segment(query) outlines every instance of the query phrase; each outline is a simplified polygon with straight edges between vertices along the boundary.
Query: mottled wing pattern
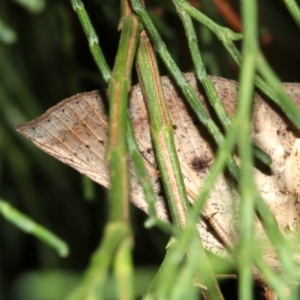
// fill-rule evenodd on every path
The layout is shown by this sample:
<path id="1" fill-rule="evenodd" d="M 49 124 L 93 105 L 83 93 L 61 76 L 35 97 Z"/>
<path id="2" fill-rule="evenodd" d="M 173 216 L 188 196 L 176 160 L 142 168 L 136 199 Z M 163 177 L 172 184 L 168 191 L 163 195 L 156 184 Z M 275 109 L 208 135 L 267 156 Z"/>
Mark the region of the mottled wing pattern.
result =
<path id="1" fill-rule="evenodd" d="M 108 144 L 108 133 L 107 114 L 103 101 L 103 96 L 97 91 L 76 95 L 63 101 L 35 120 L 18 126 L 18 131 L 46 152 L 79 171 L 105 187 L 109 188 L 109 172 L 105 157 Z M 299 204 L 300 168 L 298 150 L 300 151 L 300 143 L 296 134 L 277 110 L 273 108 L 256 93 L 253 111 L 253 126 L 252 135 L 254 142 L 272 157 L 271 174 L 266 174 L 256 169 L 255 174 L 256 183 L 265 200 L 275 214 L 280 228 L 287 229 L 293 229 L 300 225 Z M 173 124 L 175 142 L 189 199 L 193 202 L 200 190 L 214 157 L 215 145 L 207 131 L 196 119 L 169 78 L 161 77 L 168 107 Z M 223 256 L 227 253 L 222 242 L 234 243 L 234 212 L 237 207 L 237 195 L 230 179 L 223 175 L 218 180 L 214 189 L 210 195 L 203 212 L 203 219 L 199 220 L 197 227 L 203 240 L 205 248 L 216 254 Z M 151 138 L 147 112 L 140 87 L 135 85 L 131 90 L 130 110 L 136 138 L 157 197 L 156 208 L 159 217 L 164 220 L 168 220 L 168 213 L 166 208 L 161 184 L 156 164 Z M 217 77 L 211 77 L 218 93 L 228 114 L 233 117 L 235 111 L 237 94 L 237 82 Z M 137 206 L 147 213 L 147 204 L 131 166 L 131 200 Z M 200 100 L 208 112 L 212 112 L 193 74 L 186 74 L 187 79 L 198 94 Z M 286 91 L 300 103 L 299 84 L 285 84 Z"/>
<path id="2" fill-rule="evenodd" d="M 102 102 L 100 98 L 99 92 L 95 91 L 94 92 L 84 93 L 76 95 L 61 102 L 47 111 L 44 115 L 30 122 L 17 126 L 17 131 L 24 135 L 24 136 L 46 152 L 63 162 L 71 166 L 100 184 L 108 186 L 109 173 L 107 164 L 105 161 L 105 156 L 108 139 L 107 116 Z"/>

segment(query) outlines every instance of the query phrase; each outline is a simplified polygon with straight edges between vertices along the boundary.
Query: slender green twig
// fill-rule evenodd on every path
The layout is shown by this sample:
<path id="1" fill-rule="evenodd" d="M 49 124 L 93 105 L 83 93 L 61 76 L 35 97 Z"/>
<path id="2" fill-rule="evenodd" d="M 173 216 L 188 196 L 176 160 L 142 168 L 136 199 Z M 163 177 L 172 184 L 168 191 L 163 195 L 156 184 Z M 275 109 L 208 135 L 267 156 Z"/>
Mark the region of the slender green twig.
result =
<path id="1" fill-rule="evenodd" d="M 184 226 L 189 205 L 180 168 L 177 154 L 173 137 L 173 129 L 171 120 L 166 107 L 165 98 L 154 54 L 148 38 L 142 33 L 137 59 L 137 66 L 140 84 L 142 89 L 149 112 L 151 135 L 156 154 L 156 158 L 158 163 L 159 169 L 162 175 L 164 185 L 164 189 L 166 193 L 172 220 L 179 228 Z"/>
<path id="2" fill-rule="evenodd" d="M 199 45 L 194 27 L 192 23 L 191 18 L 184 10 L 180 9 L 180 4 L 182 1 L 178 0 L 174 1 L 180 18 L 181 18 L 185 31 L 188 41 L 189 48 L 195 68 L 195 72 L 196 76 L 203 86 L 205 91 L 208 96 L 210 103 L 213 107 L 218 117 L 225 129 L 232 123 L 224 108 L 213 83 L 207 75 L 201 55 Z"/>
<path id="3" fill-rule="evenodd" d="M 134 162 L 136 175 L 143 189 L 144 194 L 146 200 L 148 204 L 148 212 L 149 216 L 146 222 L 145 221 L 145 226 L 149 228 L 155 226 L 156 226 L 169 233 L 171 233 L 176 236 L 178 232 L 175 226 L 171 225 L 171 224 L 158 219 L 155 208 L 156 196 L 154 192 L 153 188 L 150 182 L 149 176 L 144 165 L 143 159 L 139 151 L 135 141 L 134 136 L 133 130 L 130 120 L 127 123 L 127 137 L 128 149 Z"/>
<path id="4" fill-rule="evenodd" d="M 107 157 L 110 167 L 110 176 L 111 188 L 109 196 L 111 206 L 109 220 L 112 224 L 115 222 L 121 222 L 127 230 L 127 234 L 122 240 L 116 251 L 115 269 L 118 281 L 118 293 L 120 298 L 133 299 L 133 276 L 131 256 L 131 248 L 132 244 L 130 231 L 129 218 L 129 186 L 128 171 L 127 148 L 126 135 L 127 113 L 128 98 L 131 85 L 131 72 L 134 58 L 137 47 L 140 28 L 138 20 L 133 14 L 123 16 L 122 29 L 119 46 L 117 53 L 113 70 L 110 80 L 108 90 L 110 103 L 109 126 L 109 144 Z M 122 262 L 123 257 L 127 258 Z"/>
<path id="5" fill-rule="evenodd" d="M 242 34 L 236 33 L 230 29 L 219 25 L 210 19 L 193 6 L 188 2 L 183 0 L 177 0 L 180 1 L 177 9 L 181 11 L 185 11 L 187 14 L 201 23 L 211 30 L 223 44 L 233 58 L 236 62 L 240 60 L 240 53 L 236 48 L 233 41 L 242 40 Z"/>
<path id="6" fill-rule="evenodd" d="M 90 50 L 95 62 L 98 67 L 99 71 L 106 82 L 110 79 L 111 74 L 110 69 L 107 63 L 100 47 L 99 46 L 99 39 L 90 20 L 88 13 L 87 13 L 81 0 L 71 0 L 72 5 L 74 10 L 77 14 L 88 40 Z"/>
<path id="7" fill-rule="evenodd" d="M 240 216 L 239 235 L 243 237 L 240 241 L 237 253 L 239 274 L 239 293 L 241 298 L 247 300 L 251 300 L 253 296 L 252 283 L 252 263 L 253 259 L 251 245 L 253 245 L 254 237 L 255 200 L 255 195 L 256 187 L 254 182 L 253 169 L 253 159 L 252 148 L 250 142 L 250 121 L 251 111 L 254 89 L 254 84 L 256 56 L 258 50 L 257 41 L 257 13 L 256 1 L 250 0 L 245 0 L 242 4 L 242 17 L 244 32 L 244 37 L 242 49 L 242 64 L 240 76 L 240 85 L 238 95 L 238 101 L 237 119 L 239 124 L 238 145 L 239 154 L 241 159 L 241 169 L 240 192 L 241 196 L 240 209 Z"/>
<path id="8" fill-rule="evenodd" d="M 0 212 L 2 216 L 18 227 L 22 230 L 33 235 L 47 244 L 57 251 L 60 256 L 64 257 L 68 255 L 69 251 L 68 247 L 65 242 L 64 242 L 53 234 L 49 230 L 33 221 L 27 216 L 23 214 L 17 210 L 4 200 L 0 199 Z"/>
<path id="9" fill-rule="evenodd" d="M 188 1 L 182 0 L 176 0 L 176 5 L 177 11 L 184 11 L 190 16 L 194 18 L 211 30 L 215 35 L 219 37 L 220 40 L 224 40 L 224 39 L 232 41 L 241 40 L 242 38 L 242 34 L 236 33 L 229 29 L 229 28 L 221 26 L 216 23 L 202 13 L 197 9 L 191 5 Z"/>
<path id="10" fill-rule="evenodd" d="M 111 220 L 122 220 L 128 223 L 129 214 L 128 210 L 129 200 L 128 168 L 127 163 L 126 125 L 127 121 L 127 109 L 128 97 L 131 86 L 131 67 L 133 63 L 133 59 L 137 45 L 139 30 L 139 24 L 136 18 L 129 16 L 123 22 L 123 27 L 120 42 L 120 46 L 116 58 L 114 68 L 109 85 L 110 112 L 109 121 L 109 130 L 110 134 L 109 141 L 109 146 L 107 156 L 110 165 L 111 173 L 111 190 L 110 194 L 111 202 Z"/>

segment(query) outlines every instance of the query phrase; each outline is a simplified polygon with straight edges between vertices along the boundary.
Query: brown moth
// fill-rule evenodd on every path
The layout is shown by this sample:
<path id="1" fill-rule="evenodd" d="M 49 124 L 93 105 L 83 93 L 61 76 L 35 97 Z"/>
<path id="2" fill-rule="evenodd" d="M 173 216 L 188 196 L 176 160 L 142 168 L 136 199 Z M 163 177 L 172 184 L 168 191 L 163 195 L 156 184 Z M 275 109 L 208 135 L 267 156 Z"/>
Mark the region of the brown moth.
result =
<path id="1" fill-rule="evenodd" d="M 30 122 L 17 126 L 17 130 L 43 150 L 109 189 L 109 170 L 105 158 L 108 141 L 107 113 L 103 101 L 103 95 L 96 91 L 76 95 L 61 102 L 47 111 L 44 115 Z M 294 232 L 300 225 L 300 204 L 299 200 L 300 182 L 300 144 L 299 135 L 281 113 L 259 94 L 255 94 L 252 119 L 252 141 L 270 156 L 273 162 L 268 173 L 254 168 L 255 181 L 265 201 L 275 216 L 282 233 Z M 196 119 L 169 78 L 161 77 L 169 111 L 173 124 L 175 142 L 189 199 L 192 203 L 200 190 L 214 158 L 215 145 L 207 131 Z M 222 257 L 228 256 L 223 242 L 233 245 L 236 239 L 235 228 L 237 224 L 236 213 L 238 206 L 238 196 L 229 177 L 221 175 L 207 201 L 197 226 L 206 249 Z M 159 218 L 169 220 L 151 141 L 148 117 L 141 90 L 138 84 L 131 89 L 130 106 L 131 117 L 138 145 L 151 179 L 157 197 L 156 208 Z M 229 116 L 233 116 L 235 112 L 237 93 L 237 82 L 217 77 L 211 78 Z M 131 166 L 131 197 L 133 204 L 147 213 L 147 204 Z M 193 74 L 185 74 L 186 78 L 198 94 L 199 100 L 210 113 L 212 111 L 202 90 Z M 284 83 L 284 88 L 300 109 L 300 85 L 295 83 Z M 279 266 L 275 255 L 271 250 L 266 256 L 267 262 L 278 271 Z M 262 226 L 257 219 L 257 233 L 262 232 Z"/>

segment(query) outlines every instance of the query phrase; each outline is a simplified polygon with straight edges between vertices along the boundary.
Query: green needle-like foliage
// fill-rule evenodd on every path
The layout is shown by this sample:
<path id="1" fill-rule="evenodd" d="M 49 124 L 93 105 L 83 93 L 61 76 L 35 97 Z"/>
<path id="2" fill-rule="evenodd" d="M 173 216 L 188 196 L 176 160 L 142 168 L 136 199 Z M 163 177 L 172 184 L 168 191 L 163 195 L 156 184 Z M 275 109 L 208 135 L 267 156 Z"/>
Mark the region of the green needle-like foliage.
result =
<path id="1" fill-rule="evenodd" d="M 0 171 L 0 204 L 1 219 L 0 280 L 0 299 L 38 300 L 38 288 L 47 299 L 42 280 L 36 282 L 27 274 L 28 269 L 55 270 L 60 273 L 61 289 L 57 281 L 52 290 L 63 290 L 57 299 L 104 299 L 109 294 L 118 299 L 210 299 L 234 299 L 222 293 L 217 274 L 219 266 L 205 250 L 196 227 L 207 200 L 222 172 L 232 177 L 239 196 L 237 239 L 230 244 L 220 240 L 228 251 L 229 263 L 221 270 L 229 275 L 234 269 L 238 276 L 238 299 L 247 300 L 254 299 L 253 274 L 261 274 L 262 287 L 271 299 L 298 299 L 296 282 L 300 282 L 299 267 L 294 261 L 295 247 L 278 228 L 275 218 L 257 190 L 253 174 L 256 157 L 263 164 L 262 169 L 268 169 L 272 162 L 268 155 L 251 143 L 251 114 L 253 94 L 256 88 L 265 93 L 291 122 L 295 128 L 300 129 L 300 113 L 282 88 L 281 79 L 290 74 L 293 80 L 300 80 L 293 68 L 299 64 L 299 47 L 300 9 L 295 0 L 284 0 L 280 5 L 270 0 L 261 1 L 249 0 L 239 1 L 241 34 L 230 28 L 231 17 L 230 10 L 224 11 L 216 1 L 146 1 L 137 0 L 91 1 L 72 0 L 67 5 L 61 1 L 19 0 L 12 3 L 0 2 Z M 109 144 L 106 159 L 110 167 L 110 188 L 108 198 L 90 181 L 85 178 L 80 185 L 76 174 L 48 158 L 17 136 L 13 128 L 17 124 L 36 117 L 49 107 L 63 98 L 92 87 L 107 87 L 109 119 Z M 191 206 L 173 138 L 173 126 L 162 91 L 160 76 L 167 72 L 171 76 L 199 122 L 206 128 L 217 148 L 215 156 L 201 190 Z M 161 180 L 170 217 L 169 222 L 159 219 L 156 209 L 157 196 L 138 146 L 141 141 L 136 141 L 128 112 L 131 85 L 140 82 L 145 99 L 157 164 L 157 177 Z M 238 102 L 236 114 L 233 119 L 229 118 L 209 76 L 235 73 L 239 81 Z M 268 17 L 265 10 L 272 16 L 271 22 L 282 41 L 282 47 L 278 50 L 281 68 L 288 65 L 290 56 L 295 59 L 283 73 L 273 71 L 261 36 L 268 25 L 261 25 Z M 257 240 L 254 227 L 258 218 L 282 266 L 282 272 L 276 272 L 264 261 L 264 250 Z M 130 176 L 134 171 L 148 205 L 148 217 L 143 216 L 130 207 Z M 206 94 L 216 118 L 211 118 L 201 104 L 194 90 L 182 73 L 192 69 Z M 146 276 L 137 277 L 137 266 L 155 263 L 156 275 L 145 267 Z M 70 270 L 77 280 L 71 283 L 65 269 Z M 235 1 L 224 1 L 229 8 L 233 9 Z M 219 70 L 221 74 L 211 74 L 211 69 Z M 271 53 L 275 53 L 276 44 L 272 45 Z M 56 255 L 65 257 L 70 252 L 69 257 L 63 260 Z M 56 232 L 65 242 L 51 233 Z M 284 48 L 288 49 L 285 55 L 281 54 Z"/>

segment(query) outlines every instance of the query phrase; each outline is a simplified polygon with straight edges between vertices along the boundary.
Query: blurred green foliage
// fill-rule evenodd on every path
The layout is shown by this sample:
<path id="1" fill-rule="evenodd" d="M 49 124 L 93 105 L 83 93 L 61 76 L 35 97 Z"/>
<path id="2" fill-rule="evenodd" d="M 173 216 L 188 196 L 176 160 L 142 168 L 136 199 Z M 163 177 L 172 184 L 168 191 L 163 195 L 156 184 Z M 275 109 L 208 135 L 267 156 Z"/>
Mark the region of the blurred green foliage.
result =
<path id="1" fill-rule="evenodd" d="M 38 287 L 48 290 L 49 286 L 58 290 L 58 294 L 48 294 L 51 300 L 59 299 L 76 284 L 79 275 L 86 267 L 91 255 L 101 239 L 102 230 L 107 218 L 107 202 L 105 190 L 101 186 L 92 185 L 87 196 L 86 181 L 80 174 L 45 154 L 16 133 L 14 129 L 15 125 L 35 118 L 60 101 L 77 93 L 105 87 L 91 57 L 83 31 L 68 1 L 11 1 L 5 0 L 0 2 L 0 197 L 50 230 L 67 242 L 70 248 L 70 255 L 66 258 L 61 258 L 51 249 L 38 240 L 24 233 L 1 217 L 0 222 L 0 299 L 27 300 L 40 299 Z M 260 38 L 261 46 L 268 59 L 283 81 L 300 81 L 300 74 L 298 68 L 300 64 L 300 46 L 299 31 L 280 0 L 265 0 L 259 2 L 260 30 Z M 153 275 L 153 268 L 157 267 L 163 258 L 167 236 L 155 229 L 145 230 L 143 224 L 145 218 L 144 214 L 132 207 L 132 224 L 135 236 L 134 260 L 136 265 L 149 276 L 139 276 L 137 286 L 144 286 L 150 282 Z M 182 26 L 170 1 L 150 1 L 145 1 L 149 12 L 172 54 L 183 71 L 192 71 L 192 66 Z M 119 17 L 119 0 L 101 1 L 89 0 L 84 3 L 99 36 L 101 46 L 108 62 L 112 67 L 118 43 L 119 34 L 117 28 Z M 221 45 L 207 29 L 197 23 L 197 29 L 206 66 L 210 74 L 233 78 L 238 77 L 238 70 Z M 209 0 L 199 1 L 203 12 L 222 25 L 230 26 Z M 229 1 L 238 13 L 240 1 Z M 234 292 L 229 291 L 232 300 Z M 225 295 L 228 287 L 224 286 Z M 162 73 L 166 72 L 162 67 Z"/>

